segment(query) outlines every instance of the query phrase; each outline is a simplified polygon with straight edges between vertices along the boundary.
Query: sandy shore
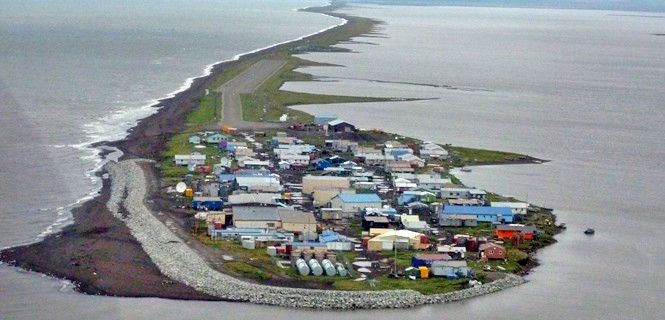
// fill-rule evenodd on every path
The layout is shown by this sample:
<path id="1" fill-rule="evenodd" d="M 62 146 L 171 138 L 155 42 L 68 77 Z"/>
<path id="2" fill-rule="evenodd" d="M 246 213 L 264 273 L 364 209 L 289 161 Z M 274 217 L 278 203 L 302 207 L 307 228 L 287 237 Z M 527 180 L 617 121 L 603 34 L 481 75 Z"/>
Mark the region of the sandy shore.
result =
<path id="1" fill-rule="evenodd" d="M 15 266 L 56 277 L 70 280 L 77 285 L 77 290 L 85 293 L 114 296 L 141 297 L 157 297 L 177 299 L 193 299 L 210 300 L 215 298 L 198 292 L 190 287 L 164 276 L 143 249 L 140 244 L 131 234 L 126 224 L 113 216 L 106 205 L 110 197 L 111 182 L 107 179 L 103 183 L 103 189 L 98 197 L 73 210 L 73 216 L 76 222 L 59 233 L 48 236 L 42 241 L 31 245 L 12 248 L 0 252 L 0 259 Z"/>

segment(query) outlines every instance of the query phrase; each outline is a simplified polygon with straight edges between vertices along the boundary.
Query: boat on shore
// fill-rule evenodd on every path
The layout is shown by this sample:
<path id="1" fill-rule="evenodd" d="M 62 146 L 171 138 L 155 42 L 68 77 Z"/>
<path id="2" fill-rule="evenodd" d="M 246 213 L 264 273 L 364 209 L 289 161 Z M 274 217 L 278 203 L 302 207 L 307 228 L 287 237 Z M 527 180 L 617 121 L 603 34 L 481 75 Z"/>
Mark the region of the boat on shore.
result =
<path id="1" fill-rule="evenodd" d="M 592 235 L 595 234 L 595 230 L 592 228 L 587 228 L 584 232 L 584 234 L 588 235 Z"/>
<path id="2" fill-rule="evenodd" d="M 467 167 L 463 167 L 459 170 L 462 172 L 471 172 L 472 170 L 472 169 Z"/>

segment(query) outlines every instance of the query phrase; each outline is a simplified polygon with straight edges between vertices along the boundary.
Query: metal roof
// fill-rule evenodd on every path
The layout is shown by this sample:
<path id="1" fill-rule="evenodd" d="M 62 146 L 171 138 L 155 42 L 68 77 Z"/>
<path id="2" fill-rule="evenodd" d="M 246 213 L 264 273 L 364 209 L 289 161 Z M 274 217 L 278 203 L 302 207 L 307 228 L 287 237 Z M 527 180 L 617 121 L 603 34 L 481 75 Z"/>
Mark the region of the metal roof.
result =
<path id="1" fill-rule="evenodd" d="M 306 212 L 294 210 L 286 209 L 279 209 L 278 212 L 279 216 L 283 223 L 295 223 L 310 224 L 314 224 L 317 222 L 314 216 L 311 212 Z"/>
<path id="2" fill-rule="evenodd" d="M 234 221 L 236 220 L 253 221 L 262 221 L 266 220 L 271 221 L 279 221 L 280 219 L 277 207 L 261 207 L 253 206 L 251 207 L 233 207 L 233 217 Z"/>
<path id="3" fill-rule="evenodd" d="M 384 223 L 389 223 L 389 221 L 387 217 L 383 216 L 366 216 L 365 215 L 364 220 L 369 222 Z"/>
<path id="4" fill-rule="evenodd" d="M 345 121 L 340 119 L 334 119 L 336 120 L 329 121 L 328 124 L 329 125 L 333 126 L 338 125 L 343 123 L 347 123 L 347 124 L 349 123 Z"/>
<path id="5" fill-rule="evenodd" d="M 524 232 L 536 232 L 537 228 L 533 226 L 528 226 L 511 224 L 509 225 L 501 225 L 497 226 L 497 230 L 514 230 Z"/>
<path id="6" fill-rule="evenodd" d="M 353 194 L 343 193 L 339 195 L 338 196 L 342 202 L 349 203 L 356 203 L 377 202 L 381 202 L 381 200 L 378 195 L 372 193 L 362 194 Z"/>
<path id="7" fill-rule="evenodd" d="M 518 208 L 523 208 L 525 209 L 529 207 L 529 204 L 524 202 L 492 202 L 491 201 L 490 206 L 495 207 L 506 207 L 520 209 Z"/>
<path id="8" fill-rule="evenodd" d="M 282 199 L 281 194 L 277 193 L 247 193 L 245 194 L 233 194 L 228 196 L 228 204 L 232 205 L 237 204 L 257 203 L 266 204 L 276 204 L 276 199 Z"/>
<path id="9" fill-rule="evenodd" d="M 470 194 L 474 194 L 481 195 L 486 194 L 488 193 L 484 190 L 478 189 L 470 189 L 469 192 Z"/>
<path id="10" fill-rule="evenodd" d="M 174 158 L 178 160 L 191 160 L 189 159 L 196 160 L 204 160 L 206 159 L 206 155 L 198 154 L 190 154 L 188 155 L 175 155 Z"/>
<path id="11" fill-rule="evenodd" d="M 432 267 L 464 267 L 468 266 L 466 261 L 454 260 L 438 260 L 432 262 Z"/>
<path id="12" fill-rule="evenodd" d="M 510 208 L 502 207 L 471 206 L 464 206 L 448 205 L 443 206 L 443 214 L 468 215 L 494 215 L 511 216 L 514 214 Z"/>

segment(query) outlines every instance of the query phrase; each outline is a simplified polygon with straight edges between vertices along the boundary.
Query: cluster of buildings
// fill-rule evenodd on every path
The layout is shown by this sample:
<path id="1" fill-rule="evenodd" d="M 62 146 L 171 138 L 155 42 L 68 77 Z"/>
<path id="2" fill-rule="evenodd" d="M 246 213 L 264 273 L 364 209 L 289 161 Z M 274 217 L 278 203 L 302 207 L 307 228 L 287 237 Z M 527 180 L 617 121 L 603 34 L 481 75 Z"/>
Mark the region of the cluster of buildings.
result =
<path id="1" fill-rule="evenodd" d="M 414 267 L 421 274 L 426 267 L 433 276 L 464 277 L 471 275 L 465 260 L 465 250 L 472 249 L 490 259 L 505 257 L 505 248 L 496 242 L 469 239 L 444 246 L 430 243 L 433 232 L 440 227 L 472 227 L 482 223 L 491 223 L 496 227 L 496 239 L 528 241 L 537 237 L 537 229 L 516 224 L 527 212 L 528 204 L 516 202 L 490 202 L 485 191 L 456 185 L 443 175 L 443 165 L 448 158 L 448 152 L 441 146 L 428 142 L 409 144 L 398 141 L 388 141 L 378 144 L 370 144 L 347 137 L 358 131 L 353 125 L 339 119 L 317 118 L 316 122 L 328 138 L 323 145 L 313 145 L 285 132 L 278 132 L 269 138 L 258 132 L 232 136 L 214 132 L 201 133 L 188 137 L 196 151 L 202 145 L 219 148 L 223 156 L 214 164 L 202 152 L 173 156 L 175 165 L 188 167 L 193 173 L 183 178 L 188 188 L 184 192 L 188 207 L 198 211 L 197 218 L 205 222 L 207 233 L 212 239 L 230 239 L 240 242 L 245 249 L 267 248 L 269 254 L 289 258 L 299 272 L 318 270 L 325 262 L 328 271 L 341 274 L 344 267 L 335 261 L 333 251 L 348 251 L 382 252 L 392 250 L 413 250 L 433 253 L 414 256 Z M 361 234 L 353 234 L 349 225 L 359 223 Z"/>

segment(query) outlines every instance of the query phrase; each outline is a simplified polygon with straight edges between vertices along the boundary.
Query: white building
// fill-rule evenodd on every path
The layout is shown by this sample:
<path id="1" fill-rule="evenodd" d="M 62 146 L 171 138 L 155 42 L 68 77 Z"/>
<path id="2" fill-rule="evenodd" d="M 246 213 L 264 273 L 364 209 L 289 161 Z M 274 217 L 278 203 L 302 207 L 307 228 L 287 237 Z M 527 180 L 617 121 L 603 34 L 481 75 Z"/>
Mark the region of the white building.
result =
<path id="1" fill-rule="evenodd" d="M 205 165 L 206 157 L 207 156 L 196 152 L 188 155 L 175 155 L 174 157 L 175 165 L 180 166 L 187 166 L 191 164 L 194 165 Z"/>
<path id="2" fill-rule="evenodd" d="M 359 158 L 364 158 L 364 161 L 366 165 L 375 165 L 382 166 L 392 162 L 396 161 L 395 157 L 391 155 L 375 154 L 364 154 L 362 155 L 358 155 Z"/>
<path id="3" fill-rule="evenodd" d="M 444 160 L 448 158 L 448 152 L 442 147 L 436 144 L 429 142 L 424 142 L 420 147 L 420 156 L 424 159 L 440 159 Z"/>
<path id="4" fill-rule="evenodd" d="M 248 191 L 277 192 L 282 192 L 282 187 L 280 183 L 279 177 L 275 175 L 249 175 L 247 176 L 236 176 L 236 181 L 238 186 Z"/>
<path id="5" fill-rule="evenodd" d="M 418 174 L 414 176 L 414 177 L 417 182 L 419 187 L 431 190 L 438 190 L 442 188 L 446 185 L 451 183 L 451 179 L 442 178 L 440 174 Z"/>
<path id="6" fill-rule="evenodd" d="M 292 154 L 284 154 L 279 156 L 280 161 L 285 161 L 292 165 L 296 164 L 301 165 L 308 165 L 310 162 L 310 158 L 308 155 Z"/>
<path id="7" fill-rule="evenodd" d="M 470 195 L 469 191 L 471 190 L 470 188 L 448 187 L 443 187 L 445 188 L 441 188 L 441 197 L 445 199 L 470 199 Z"/>
<path id="8" fill-rule="evenodd" d="M 527 214 L 527 209 L 528 211 L 529 204 L 524 202 L 491 202 L 490 206 L 493 207 L 504 207 L 511 208 L 513 214 L 519 214 L 523 215 Z"/>
<path id="9" fill-rule="evenodd" d="M 418 167 L 422 167 L 425 166 L 425 161 L 418 157 L 412 154 L 406 154 L 398 157 L 399 161 L 404 161 L 409 163 Z"/>

